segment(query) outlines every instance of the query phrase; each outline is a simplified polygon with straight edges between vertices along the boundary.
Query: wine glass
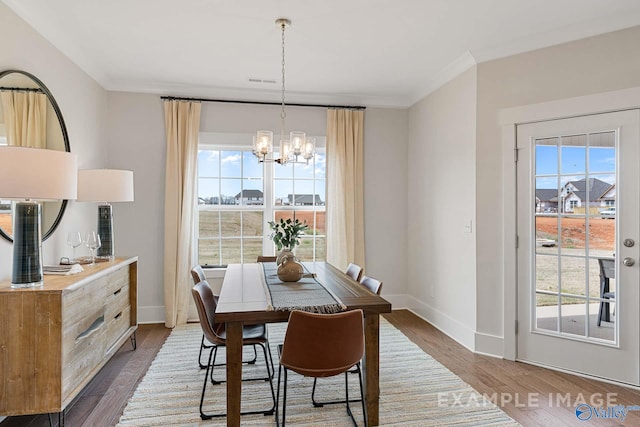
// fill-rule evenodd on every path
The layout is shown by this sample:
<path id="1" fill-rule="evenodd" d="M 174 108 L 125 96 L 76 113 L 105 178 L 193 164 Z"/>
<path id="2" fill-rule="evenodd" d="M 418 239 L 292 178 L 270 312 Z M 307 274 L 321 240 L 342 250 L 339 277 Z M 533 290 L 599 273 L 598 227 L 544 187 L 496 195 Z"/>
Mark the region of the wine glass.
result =
<path id="1" fill-rule="evenodd" d="M 67 244 L 72 247 L 73 255 L 72 259 L 71 260 L 72 264 L 75 261 L 76 257 L 76 248 L 82 244 L 82 240 L 80 232 L 76 231 L 72 232 L 69 232 L 67 238 Z"/>
<path id="2" fill-rule="evenodd" d="M 92 231 L 87 233 L 85 240 L 85 244 L 91 252 L 91 263 L 88 265 L 92 266 L 95 265 L 95 251 L 101 246 L 101 242 L 100 237 L 95 231 Z"/>

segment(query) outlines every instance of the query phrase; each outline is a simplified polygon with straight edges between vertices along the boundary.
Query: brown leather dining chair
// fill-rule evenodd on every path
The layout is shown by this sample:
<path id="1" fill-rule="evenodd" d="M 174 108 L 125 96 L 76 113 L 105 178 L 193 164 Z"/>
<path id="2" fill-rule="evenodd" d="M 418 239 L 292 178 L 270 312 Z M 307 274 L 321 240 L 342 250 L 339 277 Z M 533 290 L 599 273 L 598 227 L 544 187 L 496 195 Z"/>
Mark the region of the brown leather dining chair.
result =
<path id="1" fill-rule="evenodd" d="M 368 289 L 373 293 L 380 295 L 382 287 L 382 282 L 376 279 L 369 276 L 363 275 L 360 280 L 361 285 L 362 285 Z"/>
<path id="2" fill-rule="evenodd" d="M 298 311 L 292 311 L 290 317 L 283 344 L 279 346 L 280 356 L 280 364 L 278 376 L 276 412 L 276 422 L 279 426 L 279 405 L 281 377 L 284 376 L 282 412 L 282 427 L 286 425 L 286 407 L 288 374 L 290 370 L 307 377 L 322 378 L 345 374 L 345 400 L 347 412 L 353 422 L 357 425 L 356 421 L 349 404 L 348 371 L 355 366 L 359 379 L 364 423 L 367 427 L 367 417 L 360 363 L 364 353 L 364 323 L 362 310 L 353 310 L 334 314 L 321 314 Z"/>
<path id="3" fill-rule="evenodd" d="M 215 323 L 215 310 L 217 306 L 217 301 L 206 280 L 198 283 L 192 289 L 192 293 L 198 312 L 201 328 L 207 340 L 212 344 L 206 369 L 199 408 L 201 419 L 206 420 L 215 417 L 225 417 L 226 413 L 210 414 L 204 412 L 203 407 L 205 394 L 209 378 L 213 384 L 222 382 L 213 380 L 213 371 L 218 348 L 226 346 L 226 338 L 225 323 Z M 269 381 L 273 403 L 271 408 L 263 410 L 241 412 L 242 415 L 255 414 L 273 415 L 277 401 L 272 382 L 274 371 L 267 333 L 266 324 L 243 325 L 243 346 L 260 346 L 263 351 L 267 372 L 267 377 L 242 379 L 246 381 L 258 380 Z"/>
<path id="4" fill-rule="evenodd" d="M 265 256 L 261 255 L 257 257 L 257 262 L 261 262 L 263 263 L 270 262 L 276 262 L 277 256 Z"/>
<path id="5" fill-rule="evenodd" d="M 194 283 L 197 284 L 206 280 L 206 276 L 201 266 L 197 265 L 191 269 L 191 273 Z M 203 351 L 212 347 L 212 345 L 207 342 L 204 333 L 202 336 L 198 359 L 198 364 L 201 369 L 206 369 L 207 365 L 202 361 L 202 355 Z M 250 364 L 254 364 L 257 360 L 257 351 L 254 346 L 254 353 L 253 358 L 247 361 L 243 361 L 243 363 Z M 218 300 L 219 296 L 214 294 L 214 298 L 217 305 Z M 214 366 L 224 366 L 226 363 L 219 363 Z"/>
<path id="6" fill-rule="evenodd" d="M 200 265 L 195 265 L 191 270 L 191 274 L 194 284 L 197 284 L 201 282 L 206 280 L 206 276 L 204 271 Z M 204 369 L 208 366 L 202 362 L 202 356 L 203 350 L 213 347 L 211 345 L 206 343 L 205 336 L 203 333 L 202 337 L 201 342 L 198 359 L 198 364 L 201 369 Z M 217 303 L 218 296 L 214 294 L 214 299 L 215 297 Z"/>
<path id="7" fill-rule="evenodd" d="M 352 278 L 352 279 L 359 282 L 362 275 L 363 269 L 362 267 L 358 265 L 353 263 L 349 263 L 345 271 L 345 274 Z"/>
<path id="8" fill-rule="evenodd" d="M 360 281 L 361 285 L 369 290 L 373 293 L 380 295 L 383 283 L 376 279 L 366 275 L 362 275 Z M 312 402 L 314 406 L 319 407 L 329 404 L 345 403 L 344 400 L 331 401 L 327 402 L 322 402 L 316 401 L 315 396 L 315 392 L 317 384 L 317 377 L 314 380 L 312 395 Z M 357 369 L 352 369 L 348 372 L 353 373 L 357 373 Z M 349 402 L 359 402 L 359 399 L 354 399 Z"/>

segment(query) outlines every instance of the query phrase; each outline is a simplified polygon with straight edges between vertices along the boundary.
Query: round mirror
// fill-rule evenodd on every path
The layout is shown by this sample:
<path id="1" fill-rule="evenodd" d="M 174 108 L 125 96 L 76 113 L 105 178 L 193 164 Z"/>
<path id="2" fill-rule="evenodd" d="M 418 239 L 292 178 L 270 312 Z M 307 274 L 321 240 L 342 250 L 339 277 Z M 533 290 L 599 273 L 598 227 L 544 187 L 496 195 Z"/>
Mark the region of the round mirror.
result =
<path id="1" fill-rule="evenodd" d="M 70 152 L 70 148 L 66 127 L 60 110 L 53 96 L 44 84 L 32 74 L 18 70 L 7 70 L 0 73 L 0 145 L 17 145 L 51 149 Z M 42 226 L 43 240 L 47 239 L 56 229 L 66 209 L 67 200 L 41 202 L 42 208 Z M 12 201 L 0 199 L 0 235 L 12 243 Z"/>

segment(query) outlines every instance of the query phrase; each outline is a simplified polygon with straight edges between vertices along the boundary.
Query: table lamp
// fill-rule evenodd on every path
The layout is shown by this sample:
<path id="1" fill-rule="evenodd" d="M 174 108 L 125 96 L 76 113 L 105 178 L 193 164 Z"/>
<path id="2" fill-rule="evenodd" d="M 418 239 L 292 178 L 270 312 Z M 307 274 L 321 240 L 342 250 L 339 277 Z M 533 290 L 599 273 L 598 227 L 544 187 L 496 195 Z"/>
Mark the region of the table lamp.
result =
<path id="1" fill-rule="evenodd" d="M 11 288 L 25 288 L 43 286 L 41 219 L 41 206 L 37 200 L 54 200 L 75 199 L 77 194 L 77 155 L 63 151 L 13 146 L 0 146 L 0 198 L 16 200 L 13 213 L 13 264 Z"/>
<path id="2" fill-rule="evenodd" d="M 98 220 L 97 231 L 101 241 L 101 245 L 96 256 L 114 258 L 114 245 L 113 218 L 111 202 L 129 202 L 134 201 L 134 187 L 133 172 L 128 170 L 106 169 L 88 169 L 78 171 L 78 201 L 89 202 L 100 202 L 98 209 Z"/>

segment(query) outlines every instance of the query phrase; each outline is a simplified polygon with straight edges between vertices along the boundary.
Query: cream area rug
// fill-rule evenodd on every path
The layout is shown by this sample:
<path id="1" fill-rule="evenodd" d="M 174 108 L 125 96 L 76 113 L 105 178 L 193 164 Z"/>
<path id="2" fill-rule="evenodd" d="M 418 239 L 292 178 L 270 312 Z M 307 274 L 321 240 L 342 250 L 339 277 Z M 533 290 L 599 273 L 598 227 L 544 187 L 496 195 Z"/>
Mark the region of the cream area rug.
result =
<path id="1" fill-rule="evenodd" d="M 442 365 L 436 361 L 381 317 L 380 344 L 380 426 L 519 426 L 516 422 Z M 197 366 L 197 357 L 202 334 L 198 323 L 174 328 L 126 407 L 117 426 L 225 426 L 225 417 L 204 421 L 200 419 L 199 404 L 205 371 Z M 293 426 L 353 426 L 344 405 L 332 405 L 316 408 L 311 405 L 312 380 L 290 372 L 287 399 L 287 424 Z M 244 381 L 242 387 L 242 411 L 270 408 L 272 403 L 268 381 Z M 319 380 L 315 399 L 332 400 L 344 398 L 344 374 L 336 377 Z M 225 411 L 226 385 L 209 385 L 205 398 L 205 412 L 220 413 Z M 286 324 L 271 324 L 269 328 L 269 337 L 276 370 L 274 389 L 277 385 L 277 345 L 282 342 Z M 254 378 L 265 374 L 264 358 L 259 351 L 256 365 L 243 365 L 243 378 Z M 241 419 L 241 425 L 262 426 L 275 426 L 274 416 L 244 415 Z M 349 374 L 350 399 L 359 396 L 357 375 Z M 361 403 L 355 403 L 351 405 L 359 425 L 363 425 Z M 224 367 L 216 367 L 214 373 L 215 379 L 224 379 Z M 224 360 L 224 349 L 219 349 L 218 356 L 220 362 Z M 245 348 L 246 359 L 253 355 L 251 348 Z"/>

